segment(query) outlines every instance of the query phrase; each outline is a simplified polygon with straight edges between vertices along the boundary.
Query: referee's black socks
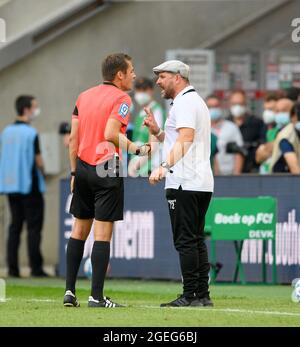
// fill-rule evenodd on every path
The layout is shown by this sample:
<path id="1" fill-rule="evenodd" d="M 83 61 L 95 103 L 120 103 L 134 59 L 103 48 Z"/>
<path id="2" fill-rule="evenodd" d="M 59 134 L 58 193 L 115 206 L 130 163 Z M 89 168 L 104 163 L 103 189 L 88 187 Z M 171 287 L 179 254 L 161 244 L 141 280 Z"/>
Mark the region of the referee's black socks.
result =
<path id="1" fill-rule="evenodd" d="M 72 238 L 70 238 L 68 243 L 66 255 L 66 290 L 70 290 L 71 292 L 75 294 L 75 285 L 80 264 L 83 256 L 84 248 L 85 241 Z"/>
<path id="2" fill-rule="evenodd" d="M 105 277 L 109 262 L 110 254 L 110 242 L 104 241 L 94 241 L 93 248 L 91 256 L 92 270 L 92 283 L 91 296 L 96 300 L 103 300 L 103 290 Z"/>

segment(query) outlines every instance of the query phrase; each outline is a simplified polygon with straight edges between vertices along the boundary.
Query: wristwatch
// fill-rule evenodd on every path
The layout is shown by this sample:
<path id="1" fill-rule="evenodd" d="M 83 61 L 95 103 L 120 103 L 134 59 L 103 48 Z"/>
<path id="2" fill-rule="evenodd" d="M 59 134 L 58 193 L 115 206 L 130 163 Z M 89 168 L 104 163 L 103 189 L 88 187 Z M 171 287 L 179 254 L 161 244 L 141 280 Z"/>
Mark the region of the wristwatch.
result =
<path id="1" fill-rule="evenodd" d="M 70 175 L 74 177 L 75 177 L 75 173 L 76 175 L 75 171 L 71 171 Z"/>
<path id="2" fill-rule="evenodd" d="M 172 172 L 168 163 L 166 162 L 162 162 L 161 165 L 161 167 L 165 168 L 165 170 L 166 168 L 168 172 Z"/>

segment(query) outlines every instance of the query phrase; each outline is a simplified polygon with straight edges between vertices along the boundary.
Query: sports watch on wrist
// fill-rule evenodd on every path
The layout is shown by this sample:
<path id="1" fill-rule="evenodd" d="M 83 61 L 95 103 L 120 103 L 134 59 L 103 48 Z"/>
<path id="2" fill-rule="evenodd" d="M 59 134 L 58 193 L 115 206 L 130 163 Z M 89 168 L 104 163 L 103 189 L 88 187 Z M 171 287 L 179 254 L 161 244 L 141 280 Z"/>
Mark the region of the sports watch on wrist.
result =
<path id="1" fill-rule="evenodd" d="M 162 162 L 161 165 L 161 167 L 165 168 L 165 170 L 166 168 L 168 172 L 172 172 L 172 170 L 170 168 L 169 164 L 166 162 Z"/>

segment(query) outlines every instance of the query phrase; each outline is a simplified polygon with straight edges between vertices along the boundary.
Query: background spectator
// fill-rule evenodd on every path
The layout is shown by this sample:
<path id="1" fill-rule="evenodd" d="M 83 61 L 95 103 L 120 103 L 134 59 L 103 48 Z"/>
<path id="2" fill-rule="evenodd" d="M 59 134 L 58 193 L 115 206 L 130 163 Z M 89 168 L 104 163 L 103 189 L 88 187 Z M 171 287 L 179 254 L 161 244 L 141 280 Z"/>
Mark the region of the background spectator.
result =
<path id="1" fill-rule="evenodd" d="M 147 156 L 142 158 L 135 156 L 129 162 L 128 172 L 130 176 L 136 176 L 138 172 L 142 176 L 148 176 L 148 172 L 151 171 L 151 167 L 159 167 L 161 160 L 159 150 L 160 146 L 155 137 L 150 135 L 147 127 L 143 126 L 143 122 L 146 115 L 143 107 L 149 107 L 153 113 L 155 119 L 159 127 L 163 130 L 165 121 L 165 113 L 161 105 L 154 100 L 154 84 L 151 79 L 144 77 L 136 78 L 134 90 L 134 98 L 137 104 L 141 109 L 135 117 L 133 128 L 132 141 L 136 143 L 139 146 L 145 143 L 152 143 L 151 160 L 148 160 Z"/>
<path id="2" fill-rule="evenodd" d="M 290 99 L 286 98 L 281 98 L 277 101 L 276 105 L 276 109 L 275 120 L 277 128 L 281 129 L 285 126 L 290 122 L 290 113 L 293 106 L 293 102 Z"/>
<path id="3" fill-rule="evenodd" d="M 275 125 L 273 128 L 269 127 L 267 131 L 266 143 L 259 146 L 256 152 L 256 159 L 257 163 L 263 163 L 260 169 L 261 174 L 271 173 L 270 163 L 271 165 L 271 158 L 273 150 L 274 141 L 279 131 L 286 125 L 290 122 L 290 112 L 293 106 L 293 102 L 289 99 L 285 98 L 281 98 L 275 102 L 275 113 L 274 115 Z"/>
<path id="4" fill-rule="evenodd" d="M 233 121 L 239 128 L 241 132 L 244 143 L 245 148 L 247 152 L 244 163 L 242 172 L 247 173 L 253 172 L 257 172 L 259 166 L 255 160 L 255 153 L 257 148 L 260 144 L 265 142 L 266 128 L 264 122 L 260 119 L 255 116 L 248 113 L 247 108 L 247 104 L 246 95 L 244 91 L 234 91 L 231 95 L 229 100 L 230 104 L 230 115 L 229 119 Z"/>
<path id="5" fill-rule="evenodd" d="M 238 153 L 235 154 L 227 153 L 227 147 L 228 143 L 235 143 L 242 148 L 243 142 L 241 133 L 238 127 L 233 123 L 223 118 L 223 112 L 220 100 L 216 95 L 212 95 L 205 99 L 210 112 L 211 120 L 212 131 L 213 135 L 217 136 L 217 153 L 211 153 L 215 154 L 214 165 L 214 173 L 224 175 L 236 174 L 240 174 L 242 170 L 243 166 L 244 159 L 242 155 Z"/>
<path id="6" fill-rule="evenodd" d="M 266 142 L 270 142 L 274 140 L 278 131 L 275 120 L 276 106 L 278 98 L 276 94 L 268 94 L 265 99 L 264 102 L 263 109 L 264 107 L 263 116 L 263 120 L 265 124 L 267 129 L 266 136 Z"/>
<path id="7" fill-rule="evenodd" d="M 287 98 L 293 101 L 293 102 L 300 101 L 300 88 L 294 87 L 289 88 L 286 92 L 286 98 Z"/>
<path id="8" fill-rule="evenodd" d="M 7 195 L 8 199 L 11 217 L 11 222 L 9 229 L 7 248 L 8 275 L 14 277 L 20 277 L 18 258 L 18 252 L 20 241 L 20 237 L 24 222 L 27 224 L 28 236 L 27 238 L 29 258 L 31 270 L 31 275 L 35 277 L 44 277 L 48 275 L 43 271 L 43 259 L 40 250 L 41 236 L 44 214 L 44 201 L 42 193 L 45 191 L 45 185 L 42 173 L 43 169 L 43 163 L 41 155 L 37 131 L 30 125 L 31 121 L 38 116 L 40 112 L 37 101 L 34 96 L 19 96 L 16 101 L 16 105 L 17 117 L 15 123 L 7 126 L 3 131 L 1 135 L 0 176 L 0 192 Z"/>
<path id="9" fill-rule="evenodd" d="M 300 111 L 300 102 L 297 102 L 292 108 L 290 114 L 290 119 L 291 123 L 285 126 L 278 134 L 274 143 L 271 161 L 271 168 L 273 173 L 280 172 L 289 172 L 293 174 L 300 174 Z"/>
<path id="10" fill-rule="evenodd" d="M 273 146 L 273 142 L 279 130 L 276 124 L 275 119 L 276 109 L 276 105 L 278 98 L 276 94 L 268 94 L 265 99 L 264 102 L 263 120 L 267 128 L 266 137 L 266 143 L 259 146 L 256 152 L 256 162 L 261 164 L 259 170 L 261 174 L 266 174 L 270 173 L 270 159 L 272 152 Z"/>

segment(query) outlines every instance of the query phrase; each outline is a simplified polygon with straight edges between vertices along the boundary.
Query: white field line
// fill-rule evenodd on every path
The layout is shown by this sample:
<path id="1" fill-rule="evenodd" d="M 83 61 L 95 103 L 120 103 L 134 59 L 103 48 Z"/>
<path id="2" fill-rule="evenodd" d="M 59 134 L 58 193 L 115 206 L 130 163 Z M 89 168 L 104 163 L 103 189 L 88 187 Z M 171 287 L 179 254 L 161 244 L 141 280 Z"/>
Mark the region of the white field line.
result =
<path id="1" fill-rule="evenodd" d="M 51 303 L 56 302 L 59 300 L 45 299 L 30 299 L 26 300 L 25 298 L 26 302 L 50 302 L 48 303 L 53 302 Z"/>
<path id="2" fill-rule="evenodd" d="M 204 307 L 206 308 L 200 307 L 187 307 L 175 308 L 177 307 L 162 308 L 154 306 L 139 306 L 139 308 L 160 309 L 182 310 L 197 310 L 200 312 L 208 312 L 206 311 L 213 312 L 236 313 L 256 314 L 275 315 L 296 316 L 300 316 L 300 312 L 298 313 L 287 312 L 275 311 L 252 310 L 242 309 L 229 309 L 231 308 L 223 309 L 214 308 Z"/>
<path id="3" fill-rule="evenodd" d="M 128 306 L 128 308 L 147 309 L 171 310 L 196 310 L 199 312 L 217 312 L 230 313 L 253 314 L 272 315 L 287 316 L 300 317 L 300 312 L 298 313 L 289 312 L 273 311 L 256 310 L 238 309 L 224 308 L 226 309 L 211 308 L 205 307 L 207 308 L 195 307 L 187 307 L 177 308 L 173 307 L 165 308 L 161 308 L 158 306 L 137 305 L 139 306 Z M 57 300 L 51 299 L 24 299 L 24 301 L 29 302 L 43 302 L 50 303 L 61 302 L 61 300 L 55 299 Z M 13 299 L 11 298 L 7 298 L 6 301 L 10 301 Z"/>
<path id="4" fill-rule="evenodd" d="M 24 301 L 29 302 L 58 302 L 58 300 L 50 299 L 28 299 L 24 298 Z M 4 302 L 5 303 L 7 301 L 12 301 L 15 299 L 11 298 L 6 298 Z M 19 300 L 18 298 L 17 300 Z"/>

